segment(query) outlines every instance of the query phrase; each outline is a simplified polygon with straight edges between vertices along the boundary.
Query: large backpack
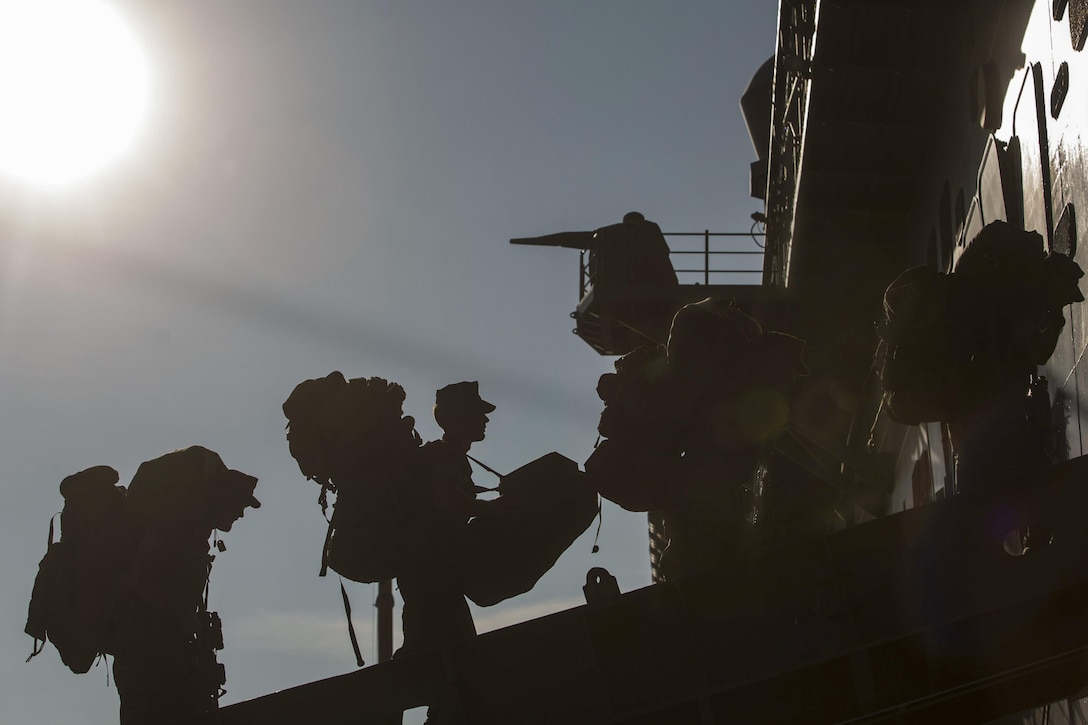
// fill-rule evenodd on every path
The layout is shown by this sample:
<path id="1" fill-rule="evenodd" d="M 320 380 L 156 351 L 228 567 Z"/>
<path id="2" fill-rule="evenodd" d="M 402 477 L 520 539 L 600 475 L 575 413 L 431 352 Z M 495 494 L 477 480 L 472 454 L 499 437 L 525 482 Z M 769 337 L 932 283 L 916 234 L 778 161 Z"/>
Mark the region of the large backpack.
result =
<path id="1" fill-rule="evenodd" d="M 668 507 L 675 492 L 670 483 L 683 452 L 677 435 L 683 431 L 683 421 L 676 416 L 677 390 L 669 371 L 664 346 L 643 346 L 618 359 L 614 365 L 616 372 L 601 375 L 596 389 L 604 405 L 597 431 L 607 440 L 600 440 L 585 464 L 588 484 L 603 497 L 630 511 L 645 511 Z"/>
<path id="2" fill-rule="evenodd" d="M 414 428 L 414 419 L 403 414 L 404 390 L 400 385 L 377 377 L 346 380 L 339 371 L 322 378 L 307 380 L 297 385 L 282 407 L 287 420 L 289 449 L 304 476 L 321 485 L 320 501 L 324 512 L 328 493 L 336 494 L 335 505 L 322 554 L 322 576 L 327 566 L 353 581 L 370 583 L 395 578 L 404 560 L 422 540 L 420 528 L 426 524 L 419 515 L 426 479 L 420 439 Z"/>
<path id="3" fill-rule="evenodd" d="M 47 549 L 34 583 L 25 630 L 35 641 L 31 657 L 41 652 L 46 641 L 52 641 L 62 660 L 74 673 L 86 673 L 101 653 L 112 653 L 119 612 L 120 579 L 131 563 L 139 529 L 126 504 L 126 488 L 116 485 L 119 473 L 107 466 L 97 466 L 66 477 L 59 486 L 65 504 L 61 513 L 61 537 L 54 542 L 54 527 L 51 519 Z"/>
<path id="4" fill-rule="evenodd" d="M 589 526 L 599 511 L 596 492 L 586 481 L 576 462 L 552 451 L 501 478 L 498 491 L 514 505 L 504 510 L 486 510 L 467 523 L 461 543 L 461 562 L 465 594 L 479 606 L 489 606 L 531 590 L 540 578 L 552 568 L 558 559 Z"/>

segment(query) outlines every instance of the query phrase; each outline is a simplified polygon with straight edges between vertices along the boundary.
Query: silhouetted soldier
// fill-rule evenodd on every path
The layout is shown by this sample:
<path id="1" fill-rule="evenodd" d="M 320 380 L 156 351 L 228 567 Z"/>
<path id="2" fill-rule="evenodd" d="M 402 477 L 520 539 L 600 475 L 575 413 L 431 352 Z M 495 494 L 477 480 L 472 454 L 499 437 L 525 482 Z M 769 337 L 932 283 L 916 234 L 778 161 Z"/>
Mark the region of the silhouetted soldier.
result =
<path id="1" fill-rule="evenodd" d="M 498 505 L 499 498 L 491 501 L 475 498 L 481 489 L 475 485 L 467 453 L 473 443 L 483 440 L 489 415 L 496 407 L 480 397 L 476 381 L 450 384 L 437 391 L 433 415 L 443 432 L 442 438 L 424 445 L 423 455 L 430 478 L 430 495 L 424 499 L 422 516 L 427 520 L 425 539 L 396 577 L 403 602 L 402 616 L 403 644 L 396 657 L 431 651 L 477 635 L 465 595 L 464 545 L 468 520 Z M 454 691 L 432 693 L 428 715 L 428 723 L 467 723 Z"/>
<path id="2" fill-rule="evenodd" d="M 1042 481 L 1052 467 L 1050 411 L 1047 381 L 1036 372 L 1052 356 L 1065 323 L 1063 307 L 1084 300 L 1077 283 L 1084 274 L 1075 261 L 1059 253 L 1045 253 L 1043 236 L 999 221 L 986 225 L 969 244 L 949 276 L 923 266 L 906 271 L 889 286 L 884 295 L 885 321 L 880 330 L 885 352 L 881 375 L 884 392 L 884 408 L 893 420 L 910 425 L 932 420 L 947 423 L 955 456 L 957 491 L 968 492 L 997 487 L 1021 487 Z M 1021 512 L 1021 530 L 1027 526 L 1041 533 L 1042 527 L 1033 524 L 1033 513 Z M 1036 537 L 1045 544 L 1048 535 Z"/>
<path id="3" fill-rule="evenodd" d="M 122 616 L 113 670 L 121 701 L 121 725 L 167 722 L 217 708 L 225 677 L 223 668 L 216 660 L 215 651 L 222 648 L 222 634 L 218 614 L 207 611 L 206 589 L 214 556 L 210 554 L 209 539 L 214 530 L 228 532 L 248 507 L 258 508 L 260 504 L 253 494 L 257 478 L 227 468 L 216 453 L 195 445 L 142 464 L 129 487 L 127 501 L 143 532 L 131 569 L 122 584 Z"/>
<path id="4" fill-rule="evenodd" d="M 790 403 L 796 381 L 807 372 L 802 360 L 802 340 L 766 330 L 729 300 L 708 299 L 683 307 L 676 313 L 667 346 L 638 348 L 616 362 L 616 373 L 601 375 L 597 392 L 605 403 L 598 430 L 604 438 L 585 465 L 590 482 L 603 496 L 632 511 L 660 511 L 669 545 L 662 559 L 662 570 L 669 579 L 719 564 L 756 536 L 758 496 L 750 493 L 760 488 L 767 476 L 756 468 L 789 423 Z M 796 485 L 780 498 L 791 498 Z"/>
<path id="5" fill-rule="evenodd" d="M 412 654 L 441 647 L 458 640 L 474 636 L 476 632 L 464 593 L 459 555 L 465 526 L 469 520 L 497 502 L 477 499 L 478 487 L 474 484 L 467 453 L 473 443 L 483 440 L 489 415 L 496 407 L 480 398 L 477 382 L 461 382 L 449 385 L 437 391 L 433 413 L 436 421 L 443 431 L 442 439 L 424 445 L 424 455 L 431 472 L 431 494 L 424 514 L 429 520 L 427 539 L 408 568 L 398 576 L 398 585 L 403 601 L 402 621 L 404 641 L 398 655 Z"/>
<path id="6" fill-rule="evenodd" d="M 630 212 L 624 216 L 622 223 L 603 227 L 594 233 L 590 248 L 589 268 L 591 280 L 596 287 L 613 292 L 623 290 L 670 289 L 679 283 L 670 259 L 670 251 L 661 229 L 656 223 L 649 221 L 639 212 Z"/>
<path id="7" fill-rule="evenodd" d="M 623 217 L 623 225 L 628 239 L 627 252 L 631 261 L 631 282 L 634 286 L 673 287 L 679 283 L 670 258 L 670 250 L 659 225 L 646 219 L 640 212 L 630 212 Z"/>
<path id="8" fill-rule="evenodd" d="M 1048 443 L 1049 405 L 1046 381 L 1036 376 L 1037 366 L 1044 365 L 1053 353 L 1065 323 L 1063 306 L 1084 300 L 1076 284 L 1083 273 L 1072 259 L 1057 253 L 1045 254 L 1041 235 L 1020 230 L 998 221 L 980 231 L 961 257 L 952 276 L 957 299 L 959 328 L 967 358 L 960 397 L 947 420 L 956 456 L 958 490 L 965 491 L 1016 479 L 1022 482 L 1036 481 L 1051 463 L 1046 451 Z"/>

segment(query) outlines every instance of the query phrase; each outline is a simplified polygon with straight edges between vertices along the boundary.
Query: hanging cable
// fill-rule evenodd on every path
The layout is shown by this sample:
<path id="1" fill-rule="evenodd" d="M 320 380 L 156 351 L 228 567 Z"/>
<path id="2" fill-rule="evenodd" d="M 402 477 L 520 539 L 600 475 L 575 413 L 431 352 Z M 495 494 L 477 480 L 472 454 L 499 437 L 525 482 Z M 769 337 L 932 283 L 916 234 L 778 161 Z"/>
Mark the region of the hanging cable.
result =
<path id="1" fill-rule="evenodd" d="M 765 243 L 760 242 L 756 232 L 756 227 L 762 223 L 759 219 L 754 219 L 753 223 L 750 228 L 749 233 L 754 243 L 761 249 L 765 249 Z"/>

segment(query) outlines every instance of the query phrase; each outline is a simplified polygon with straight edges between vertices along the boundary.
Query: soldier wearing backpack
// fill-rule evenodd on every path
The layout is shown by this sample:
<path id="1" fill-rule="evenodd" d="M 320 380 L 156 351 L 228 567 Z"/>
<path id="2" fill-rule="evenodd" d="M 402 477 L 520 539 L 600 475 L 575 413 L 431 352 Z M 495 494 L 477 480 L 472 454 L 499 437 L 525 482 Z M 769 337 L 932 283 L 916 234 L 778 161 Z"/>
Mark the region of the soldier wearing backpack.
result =
<path id="1" fill-rule="evenodd" d="M 216 709 L 225 679 L 225 671 L 214 653 L 223 647 L 221 626 L 217 613 L 208 611 L 206 596 L 212 561 L 209 540 L 214 530 L 228 532 L 248 507 L 257 508 L 261 505 L 253 495 L 256 478 L 226 467 L 217 453 L 195 445 L 142 464 L 128 489 L 128 506 L 143 533 L 121 587 L 121 617 L 115 645 L 114 675 L 121 702 L 121 725 L 139 725 L 164 722 Z"/>
<path id="2" fill-rule="evenodd" d="M 247 507 L 261 506 L 253 494 L 257 479 L 226 467 L 217 453 L 194 445 L 142 464 L 128 488 L 117 485 L 119 474 L 109 466 L 96 466 L 66 477 L 59 487 L 64 500 L 60 541 L 54 541 L 54 525 L 50 522 L 48 547 L 35 580 L 25 631 L 36 640 L 32 658 L 51 640 L 69 669 L 84 674 L 103 654 L 114 654 L 114 675 L 121 701 L 121 725 L 161 723 L 215 709 L 226 676 L 214 653 L 223 647 L 218 615 L 207 610 L 206 589 L 212 560 L 208 540 L 214 530 L 229 531 Z"/>
<path id="3" fill-rule="evenodd" d="M 489 415 L 496 407 L 480 397 L 477 381 L 450 384 L 437 391 L 432 415 L 444 433 L 441 439 L 427 443 L 421 451 L 426 477 L 424 494 L 417 502 L 417 516 L 424 522 L 421 537 L 411 556 L 406 558 L 397 575 L 397 584 L 403 601 L 402 616 L 403 644 L 393 657 L 401 657 L 436 650 L 477 634 L 466 598 L 467 523 L 474 517 L 506 508 L 506 499 L 483 500 L 476 497 L 482 489 L 473 482 L 468 452 L 472 444 L 483 440 Z M 428 695 L 428 723 L 468 723 L 456 692 L 440 687 Z"/>
<path id="4" fill-rule="evenodd" d="M 364 583 L 397 579 L 404 604 L 402 617 L 404 641 L 396 657 L 430 652 L 477 634 L 465 597 L 484 607 L 527 592 L 589 525 L 597 510 L 595 492 L 583 484 L 577 464 L 553 452 L 501 477 L 499 498 L 483 501 L 475 496 L 485 489 L 473 483 L 468 450 L 484 438 L 488 416 L 496 407 L 480 398 L 478 382 L 453 383 L 436 392 L 433 414 L 444 435 L 422 447 L 411 416 L 404 415 L 405 392 L 400 385 L 379 377 L 348 379 L 336 370 L 325 377 L 306 380 L 296 385 L 283 405 L 290 451 L 304 476 L 320 485 L 319 502 L 330 523 L 324 543 L 321 576 L 330 568 L 345 578 Z M 408 700 L 429 702 L 432 722 L 464 722 L 464 717 L 446 683 L 422 682 Z M 363 664 L 350 620 L 350 606 L 345 606 L 357 662 Z M 327 514 L 330 494 L 335 497 L 331 518 Z"/>
<path id="5" fill-rule="evenodd" d="M 950 279 L 961 287 L 962 324 L 956 332 L 963 337 L 970 356 L 958 406 L 947 418 L 957 462 L 957 486 L 961 492 L 1005 482 L 1013 484 L 1036 481 L 1049 471 L 1050 405 L 1046 380 L 1037 375 L 1037 367 L 1045 364 L 1054 352 L 1065 323 L 1063 307 L 1084 300 L 1077 283 L 1083 273 L 1075 261 L 1058 252 L 1044 253 L 1045 242 L 1038 233 L 1019 230 L 1001 222 L 993 222 L 980 231 L 961 256 Z"/>
<path id="6" fill-rule="evenodd" d="M 1024 485 L 1038 480 L 1049 471 L 1049 404 L 1046 379 L 1037 376 L 1037 367 L 1045 364 L 1054 351 L 1065 323 L 1063 307 L 1084 300 L 1077 283 L 1084 273 L 1073 259 L 1056 252 L 1045 253 L 1043 236 L 996 221 L 985 226 L 968 245 L 950 275 L 923 267 L 905 271 L 888 287 L 884 297 L 885 319 L 880 328 L 884 409 L 894 421 L 912 425 L 931 420 L 947 423 L 955 455 L 957 491 L 963 492 L 1003 485 Z"/>
<path id="7" fill-rule="evenodd" d="M 430 523 L 426 528 L 426 539 L 396 578 L 403 601 L 402 621 L 404 642 L 397 655 L 401 656 L 438 648 L 458 640 L 475 636 L 476 631 L 465 596 L 463 562 L 459 561 L 467 521 L 491 509 L 498 509 L 506 505 L 505 499 L 484 500 L 476 498 L 479 489 L 473 481 L 468 452 L 472 444 L 483 440 L 489 415 L 496 407 L 479 396 L 478 382 L 458 382 L 437 390 L 433 414 L 444 435 L 441 439 L 427 443 L 422 451 L 429 472 L 430 493 L 422 499 L 420 514 Z"/>

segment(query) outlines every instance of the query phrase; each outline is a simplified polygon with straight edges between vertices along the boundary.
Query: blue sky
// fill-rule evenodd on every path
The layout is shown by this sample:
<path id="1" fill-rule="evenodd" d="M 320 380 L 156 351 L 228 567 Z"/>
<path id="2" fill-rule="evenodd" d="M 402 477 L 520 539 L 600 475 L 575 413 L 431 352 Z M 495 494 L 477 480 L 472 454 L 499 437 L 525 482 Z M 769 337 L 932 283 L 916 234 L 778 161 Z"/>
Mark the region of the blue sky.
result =
<path id="1" fill-rule="evenodd" d="M 604 226 L 637 209 L 668 231 L 744 231 L 761 203 L 748 197 L 748 163 L 755 158 L 737 104 L 750 76 L 773 51 L 776 7 L 771 1 L 403 2 L 256 0 L 116 1 L 148 55 L 153 81 L 151 111 L 139 141 L 125 161 L 76 187 L 39 192 L 0 178 L 0 406 L 5 418 L 0 454 L 4 469 L 0 558 L 8 585 L 0 593 L 2 647 L 0 721 L 10 723 L 115 722 L 117 697 L 102 666 L 81 677 L 67 672 L 53 649 L 24 665 L 31 641 L 22 633 L 27 601 L 62 477 L 93 464 L 111 464 L 127 484 L 140 462 L 194 442 L 218 450 L 229 465 L 258 476 L 262 507 L 235 526 L 213 571 L 210 604 L 224 616 L 228 703 L 354 669 L 335 580 L 316 577 L 324 528 L 313 484 L 304 481 L 286 447 L 280 405 L 297 382 L 337 369 L 352 377 L 379 375 L 402 383 L 424 439 L 439 435 L 429 413 L 435 389 L 455 380 L 479 379 L 483 396 L 499 406 L 477 457 L 508 471 L 552 449 L 583 462 L 596 440 L 596 378 L 612 366 L 571 333 L 577 278 L 577 251 L 511 247 L 508 238 Z M 578 604 L 587 568 L 605 565 L 626 591 L 649 584 L 644 517 L 607 506 L 597 556 L 589 531 L 531 593 L 475 615 L 483 631 Z M 372 587 L 350 585 L 365 656 L 373 662 Z"/>

